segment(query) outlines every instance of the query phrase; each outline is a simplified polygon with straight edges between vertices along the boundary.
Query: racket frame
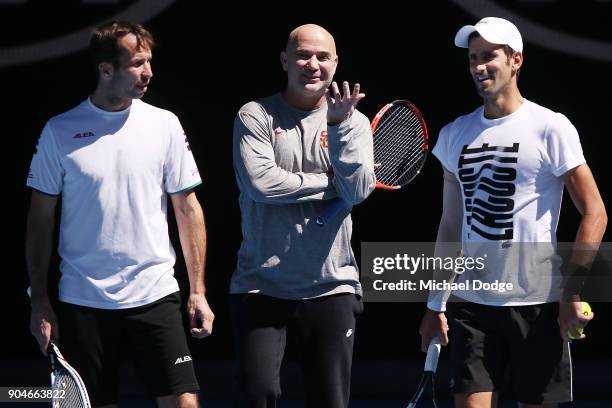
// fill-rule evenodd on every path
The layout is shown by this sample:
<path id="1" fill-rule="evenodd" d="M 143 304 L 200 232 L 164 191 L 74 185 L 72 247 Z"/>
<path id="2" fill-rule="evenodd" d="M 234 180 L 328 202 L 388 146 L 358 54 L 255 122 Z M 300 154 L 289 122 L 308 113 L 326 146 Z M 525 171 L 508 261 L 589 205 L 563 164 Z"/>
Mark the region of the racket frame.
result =
<path id="1" fill-rule="evenodd" d="M 375 140 L 375 133 L 379 123 L 385 113 L 394 105 L 401 104 L 411 110 L 415 115 L 419 121 L 423 130 L 423 146 L 424 155 L 419 168 L 411 178 L 401 185 L 388 185 L 376 180 L 375 188 L 383 190 L 399 190 L 405 185 L 411 182 L 420 172 L 426 161 L 429 149 L 428 139 L 429 140 L 427 127 L 423 117 L 418 108 L 411 102 L 407 100 L 397 100 L 383 106 L 374 117 L 371 123 L 371 129 Z M 322 227 L 342 209 L 348 206 L 340 197 L 333 198 L 321 214 L 315 218 L 316 225 Z"/>
<path id="2" fill-rule="evenodd" d="M 375 188 L 385 190 L 397 190 L 410 183 L 421 171 L 426 161 L 429 150 L 429 133 L 423 116 L 419 109 L 411 102 L 407 100 L 396 100 L 387 104 L 380 109 L 371 122 L 371 128 L 374 140 L 376 140 L 375 134 L 379 123 L 385 113 L 394 106 L 400 104 L 411 110 L 417 118 L 423 130 L 423 145 L 424 157 L 419 168 L 415 173 L 413 177 L 401 185 L 387 185 L 377 180 L 376 183 Z"/>
<path id="3" fill-rule="evenodd" d="M 419 384 L 414 394 L 406 408 L 415 408 L 420 398 L 425 391 L 429 389 L 434 407 L 438 407 L 435 400 L 435 385 L 434 387 L 435 375 L 438 361 L 441 350 L 441 343 L 439 337 L 432 338 L 429 344 L 424 366 L 424 371 Z"/>
<path id="4" fill-rule="evenodd" d="M 49 344 L 49 349 L 48 351 L 51 364 L 51 372 L 50 376 L 51 380 L 52 396 L 52 408 L 58 408 L 63 407 L 61 399 L 56 398 L 57 382 L 56 380 L 57 374 L 61 370 L 65 370 L 72 378 L 76 382 L 82 403 L 83 403 L 84 408 L 91 408 L 91 403 L 84 383 L 78 372 L 66 361 L 55 342 L 51 341 Z"/>

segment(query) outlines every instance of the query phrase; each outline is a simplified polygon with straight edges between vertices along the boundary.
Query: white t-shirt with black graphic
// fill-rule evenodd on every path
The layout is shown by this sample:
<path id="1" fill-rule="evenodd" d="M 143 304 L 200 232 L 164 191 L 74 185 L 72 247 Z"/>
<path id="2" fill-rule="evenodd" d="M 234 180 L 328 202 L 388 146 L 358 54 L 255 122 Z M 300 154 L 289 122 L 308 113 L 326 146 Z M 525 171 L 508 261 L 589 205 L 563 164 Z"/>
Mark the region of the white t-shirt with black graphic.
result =
<path id="1" fill-rule="evenodd" d="M 174 274 L 175 253 L 168 236 L 167 211 L 167 195 L 189 189 L 201 183 L 199 173 L 184 132 L 177 117 L 169 112 L 135 99 L 127 110 L 110 112 L 99 109 L 87 99 L 75 108 L 49 120 L 44 128 L 33 157 L 27 182 L 28 186 L 46 194 L 62 196 L 59 251 L 61 259 L 60 301 L 86 306 L 105 309 L 129 308 L 147 304 L 179 290 Z"/>
<path id="2" fill-rule="evenodd" d="M 469 271 L 460 276 L 458 282 L 476 279 L 514 283 L 514 290 L 501 293 L 470 290 L 452 293 L 467 300 L 485 304 L 500 305 L 532 304 L 558 300 L 558 274 L 559 260 L 553 253 L 564 185 L 560 176 L 585 162 L 577 131 L 565 116 L 525 100 L 518 110 L 505 117 L 491 120 L 485 118 L 482 106 L 470 114 L 462 116 L 442 129 L 433 152 L 445 168 L 454 173 L 461 186 L 463 206 L 462 244 L 466 255 L 476 256 L 487 253 L 484 271 Z"/>

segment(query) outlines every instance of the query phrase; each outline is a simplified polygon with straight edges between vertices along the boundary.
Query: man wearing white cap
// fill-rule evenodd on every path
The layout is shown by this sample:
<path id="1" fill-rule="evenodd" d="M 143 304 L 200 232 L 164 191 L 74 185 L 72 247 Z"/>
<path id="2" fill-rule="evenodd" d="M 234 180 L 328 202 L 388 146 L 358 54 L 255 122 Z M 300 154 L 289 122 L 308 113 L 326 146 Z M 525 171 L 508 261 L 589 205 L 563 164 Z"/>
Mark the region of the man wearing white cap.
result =
<path id="1" fill-rule="evenodd" d="M 599 246 L 607 223 L 606 211 L 593 176 L 584 158 L 577 131 L 566 117 L 527 100 L 518 92 L 517 77 L 523 63 L 523 42 L 517 26 L 502 18 L 486 17 L 475 24 L 461 28 L 456 34 L 455 46 L 468 49 L 470 73 L 484 104 L 472 113 L 460 117 L 442 129 L 433 152 L 444 167 L 444 201 L 437 242 L 457 242 L 467 257 L 474 247 L 493 249 L 495 260 L 488 260 L 483 271 L 467 272 L 458 278 L 458 282 L 467 282 L 472 278 L 514 283 L 517 289 L 504 292 L 466 290 L 452 292 L 454 301 L 448 303 L 453 336 L 451 351 L 452 385 L 456 407 L 496 407 L 497 392 L 508 385 L 514 397 L 526 407 L 553 407 L 557 403 L 571 400 L 571 366 L 568 337 L 585 338 L 575 328 L 585 326 L 590 319 L 581 316 L 580 279 L 562 280 L 558 275 L 559 265 L 549 261 L 533 264 L 534 253 L 515 251 L 526 243 L 554 243 L 564 185 L 582 216 L 575 242 Z M 440 336 L 443 345 L 448 344 L 448 326 L 445 314 L 447 304 L 440 292 L 432 292 L 420 330 L 424 348 L 433 336 Z M 584 276 L 593 259 L 590 252 L 576 252 L 565 269 L 575 271 L 574 276 Z"/>

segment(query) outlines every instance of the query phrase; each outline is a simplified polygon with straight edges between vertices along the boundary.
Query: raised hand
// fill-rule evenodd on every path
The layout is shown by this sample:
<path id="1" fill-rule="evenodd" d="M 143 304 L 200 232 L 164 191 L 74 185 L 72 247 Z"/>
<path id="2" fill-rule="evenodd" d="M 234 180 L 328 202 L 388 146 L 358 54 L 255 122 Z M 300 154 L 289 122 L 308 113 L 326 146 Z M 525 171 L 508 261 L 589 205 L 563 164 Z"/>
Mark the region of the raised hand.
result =
<path id="1" fill-rule="evenodd" d="M 327 120 L 328 125 L 336 125 L 350 117 L 354 111 L 359 101 L 365 97 L 365 93 L 360 93 L 360 83 L 355 83 L 352 94 L 350 91 L 349 83 L 346 81 L 343 82 L 343 95 L 341 95 L 337 83 L 334 81 L 331 86 L 333 95 L 333 99 L 328 88 L 325 93 L 328 105 Z"/>

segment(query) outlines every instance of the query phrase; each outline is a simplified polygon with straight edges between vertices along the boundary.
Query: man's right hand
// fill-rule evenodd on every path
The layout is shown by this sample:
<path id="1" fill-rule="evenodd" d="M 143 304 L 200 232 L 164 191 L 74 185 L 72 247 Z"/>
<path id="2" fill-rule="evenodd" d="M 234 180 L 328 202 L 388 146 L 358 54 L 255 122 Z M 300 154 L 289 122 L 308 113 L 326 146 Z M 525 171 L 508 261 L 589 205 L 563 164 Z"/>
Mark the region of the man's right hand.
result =
<path id="1" fill-rule="evenodd" d="M 48 299 L 36 301 L 32 298 L 31 308 L 30 331 L 36 339 L 40 347 L 42 353 L 47 357 L 47 350 L 51 339 L 58 340 L 59 334 L 58 325 L 56 315 Z"/>
<path id="2" fill-rule="evenodd" d="M 448 333 L 449 327 L 444 312 L 439 312 L 427 309 L 423 317 L 419 330 L 421 337 L 421 350 L 426 353 L 430 342 L 433 337 L 439 337 L 441 345 L 445 346 L 449 343 Z"/>

